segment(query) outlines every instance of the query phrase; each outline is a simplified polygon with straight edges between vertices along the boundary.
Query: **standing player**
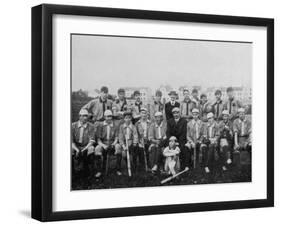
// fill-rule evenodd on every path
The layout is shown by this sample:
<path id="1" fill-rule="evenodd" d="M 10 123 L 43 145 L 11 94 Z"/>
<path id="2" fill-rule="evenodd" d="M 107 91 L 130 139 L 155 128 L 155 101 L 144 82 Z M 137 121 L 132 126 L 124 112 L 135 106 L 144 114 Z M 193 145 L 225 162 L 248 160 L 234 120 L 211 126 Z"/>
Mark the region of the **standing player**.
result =
<path id="1" fill-rule="evenodd" d="M 176 101 L 177 95 L 176 91 L 170 91 L 169 95 L 170 99 L 170 101 L 165 104 L 165 111 L 166 119 L 167 121 L 173 118 L 173 114 L 172 110 L 175 108 L 180 108 L 180 103 Z"/>
<path id="2" fill-rule="evenodd" d="M 149 114 L 151 122 L 154 122 L 155 120 L 155 113 L 158 112 L 162 112 L 160 113 L 164 114 L 164 102 L 163 104 L 161 100 L 162 98 L 162 92 L 159 90 L 157 90 L 155 94 L 155 96 L 154 100 L 152 104 L 150 104 L 149 109 Z"/>
<path id="3" fill-rule="evenodd" d="M 212 107 L 207 98 L 207 95 L 205 94 L 201 94 L 200 99 L 199 105 L 199 109 L 200 115 L 199 114 L 200 119 L 204 122 L 207 122 L 207 112 L 208 114 L 211 110 L 212 112 Z"/>
<path id="4" fill-rule="evenodd" d="M 91 121 L 94 123 L 104 121 L 104 114 L 105 110 L 111 110 L 112 108 L 112 101 L 108 99 L 108 88 L 104 86 L 104 87 L 101 88 L 99 98 L 91 100 L 91 101 L 82 107 L 82 109 L 86 109 L 91 115 Z"/>
<path id="5" fill-rule="evenodd" d="M 134 125 L 140 118 L 142 116 L 140 115 L 141 109 L 143 107 L 145 107 L 141 99 L 140 91 L 136 90 L 133 95 L 135 100 L 135 102 L 132 107 L 132 114 L 133 119 L 132 121 Z"/>
<path id="6" fill-rule="evenodd" d="M 187 121 L 188 123 L 192 118 L 192 109 L 196 107 L 196 102 L 192 101 L 190 97 L 189 91 L 188 89 L 184 89 L 183 92 L 184 98 L 182 102 L 180 103 L 181 117 L 185 118 Z"/>
<path id="7" fill-rule="evenodd" d="M 228 87 L 227 90 L 227 94 L 228 98 L 226 102 L 225 103 L 224 109 L 226 109 L 229 113 L 229 119 L 233 122 L 237 117 L 238 119 L 238 109 L 241 108 L 242 108 L 242 104 L 239 100 L 235 99 L 234 92 L 233 88 L 232 87 Z"/>
<path id="8" fill-rule="evenodd" d="M 193 89 L 191 94 L 192 96 L 191 100 L 195 103 L 195 107 L 198 108 L 199 108 L 199 106 L 200 100 L 198 96 L 199 94 L 197 89 Z"/>
<path id="9" fill-rule="evenodd" d="M 222 120 L 222 112 L 224 109 L 224 104 L 221 98 L 222 98 L 222 94 L 221 90 L 216 90 L 215 92 L 216 102 L 212 105 L 213 107 L 213 111 L 215 120 L 218 121 Z"/>

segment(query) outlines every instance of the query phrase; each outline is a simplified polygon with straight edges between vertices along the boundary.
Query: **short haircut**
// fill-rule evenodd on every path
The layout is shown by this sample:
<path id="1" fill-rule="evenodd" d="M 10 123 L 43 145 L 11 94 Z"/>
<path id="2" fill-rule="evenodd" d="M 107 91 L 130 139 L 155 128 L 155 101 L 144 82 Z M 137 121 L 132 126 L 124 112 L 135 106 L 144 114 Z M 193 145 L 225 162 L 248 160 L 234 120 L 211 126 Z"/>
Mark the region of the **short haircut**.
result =
<path id="1" fill-rule="evenodd" d="M 221 90 L 216 90 L 215 93 L 215 95 L 222 95 L 222 94 Z"/>
<path id="2" fill-rule="evenodd" d="M 100 91 L 106 93 L 108 93 L 109 92 L 108 87 L 104 86 L 102 87 L 101 87 Z"/>
<path id="3" fill-rule="evenodd" d="M 233 88 L 232 87 L 228 87 L 226 91 L 227 92 L 232 92 L 233 90 Z"/>

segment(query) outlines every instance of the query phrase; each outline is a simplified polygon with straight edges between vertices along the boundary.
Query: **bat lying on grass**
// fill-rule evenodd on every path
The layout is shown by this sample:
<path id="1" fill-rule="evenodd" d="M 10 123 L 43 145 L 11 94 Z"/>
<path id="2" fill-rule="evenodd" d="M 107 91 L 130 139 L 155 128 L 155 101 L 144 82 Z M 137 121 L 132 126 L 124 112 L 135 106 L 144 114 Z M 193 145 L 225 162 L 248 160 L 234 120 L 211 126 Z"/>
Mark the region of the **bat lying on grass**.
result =
<path id="1" fill-rule="evenodd" d="M 190 169 L 186 169 L 182 171 L 167 178 L 161 181 L 161 184 L 164 184 L 179 176 L 184 173 L 188 171 Z"/>

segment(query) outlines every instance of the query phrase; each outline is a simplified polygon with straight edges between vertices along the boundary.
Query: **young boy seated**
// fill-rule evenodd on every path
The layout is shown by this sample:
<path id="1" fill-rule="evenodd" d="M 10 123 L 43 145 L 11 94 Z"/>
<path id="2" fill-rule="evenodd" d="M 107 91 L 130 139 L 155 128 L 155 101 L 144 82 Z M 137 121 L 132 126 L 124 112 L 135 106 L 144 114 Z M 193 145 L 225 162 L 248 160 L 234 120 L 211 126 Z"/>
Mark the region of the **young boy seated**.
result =
<path id="1" fill-rule="evenodd" d="M 178 146 L 177 147 L 176 137 L 172 136 L 171 136 L 169 140 L 169 146 L 164 149 L 163 154 L 164 155 L 166 159 L 165 160 L 164 170 L 169 174 L 175 175 L 179 170 L 180 168 L 179 156 L 180 150 Z"/>

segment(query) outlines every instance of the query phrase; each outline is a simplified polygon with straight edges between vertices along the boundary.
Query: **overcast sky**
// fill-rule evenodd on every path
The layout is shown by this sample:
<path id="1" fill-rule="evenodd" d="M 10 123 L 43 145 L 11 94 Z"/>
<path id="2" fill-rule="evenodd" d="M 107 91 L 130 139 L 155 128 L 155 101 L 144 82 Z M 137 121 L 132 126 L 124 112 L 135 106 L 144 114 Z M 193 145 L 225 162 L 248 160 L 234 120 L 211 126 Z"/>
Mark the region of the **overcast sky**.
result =
<path id="1" fill-rule="evenodd" d="M 162 85 L 170 85 L 176 89 L 180 86 L 185 85 L 200 85 L 204 87 L 217 86 L 250 86 L 252 75 L 252 44 L 246 43 L 215 42 L 205 41 L 179 40 L 156 39 L 140 38 L 114 37 L 102 36 L 72 35 L 72 86 L 73 90 L 83 89 L 84 90 L 91 90 L 98 89 L 104 85 L 109 87 L 111 92 L 116 92 L 117 88 L 131 86 L 135 87 L 142 86 L 147 86 L 155 89 Z"/>

